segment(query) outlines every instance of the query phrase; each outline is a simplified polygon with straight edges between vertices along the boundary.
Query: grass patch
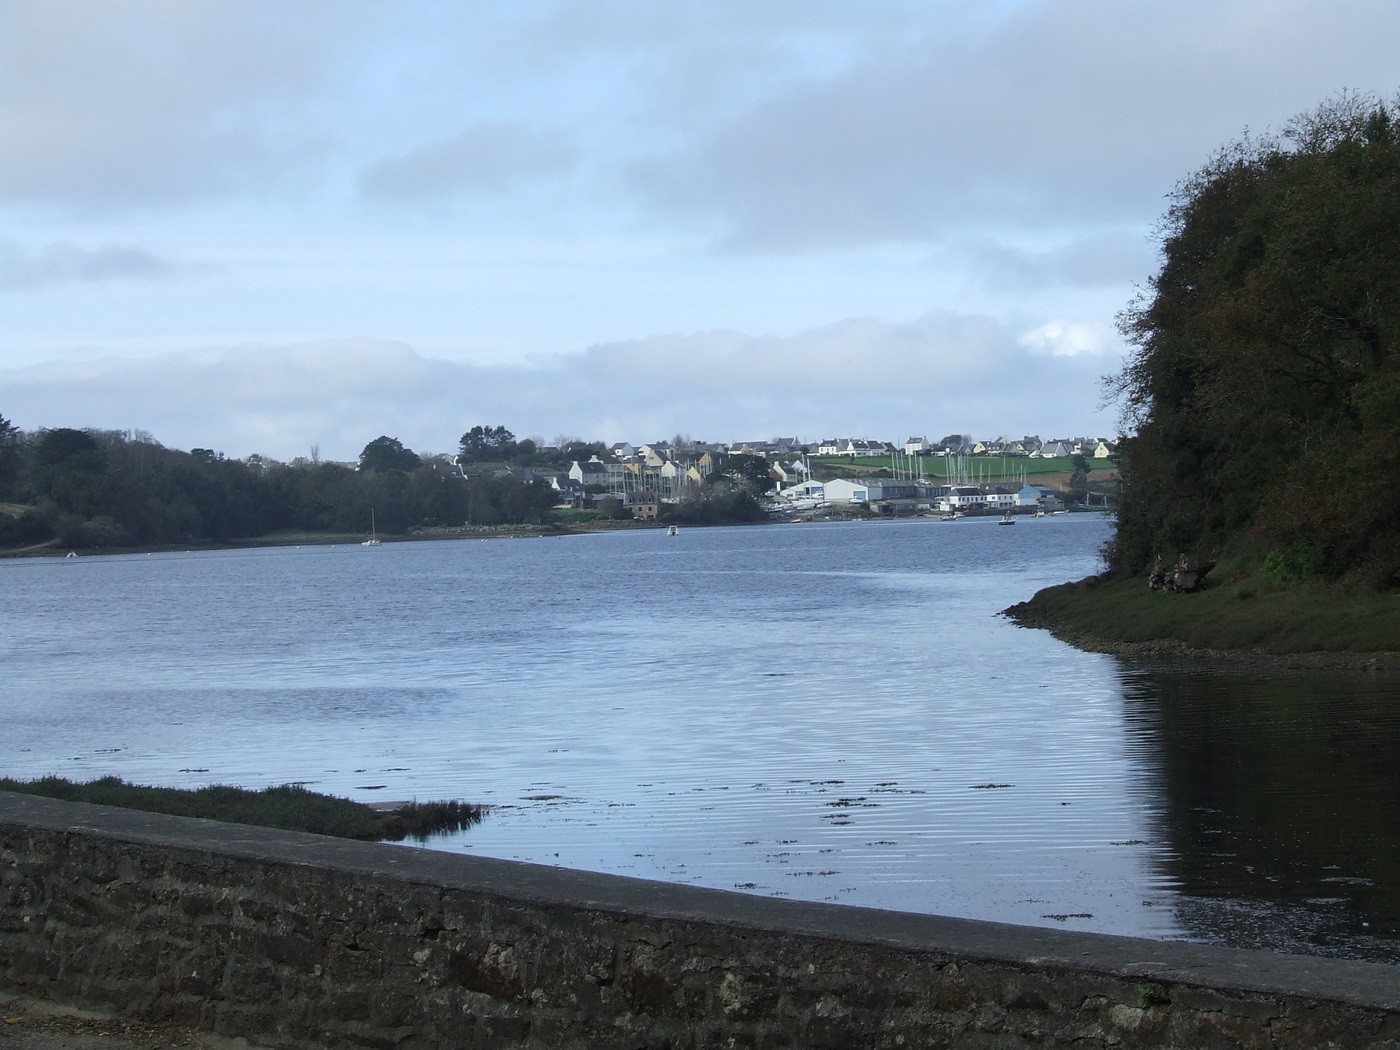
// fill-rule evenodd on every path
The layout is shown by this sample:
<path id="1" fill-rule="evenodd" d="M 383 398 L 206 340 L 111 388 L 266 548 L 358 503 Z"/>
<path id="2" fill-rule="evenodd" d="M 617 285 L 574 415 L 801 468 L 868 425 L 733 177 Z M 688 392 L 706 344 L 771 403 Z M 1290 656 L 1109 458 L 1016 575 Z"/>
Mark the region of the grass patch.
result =
<path id="1" fill-rule="evenodd" d="M 1400 654 L 1400 596 L 1346 588 L 1317 581 L 1287 584 L 1259 575 L 1214 580 L 1199 593 L 1181 594 L 1150 591 L 1142 579 L 1118 580 L 1095 577 L 1047 588 L 1005 612 L 1023 626 L 1046 628 L 1066 641 L 1087 646 L 1121 643 L 1133 645 L 1170 642 L 1197 649 L 1256 652 L 1279 656 L 1325 653 L 1360 656 Z"/>
<path id="2" fill-rule="evenodd" d="M 435 834 L 465 830 L 484 819 L 485 808 L 479 805 L 450 800 L 423 803 L 411 802 L 381 814 L 384 818 L 387 831 L 383 838 L 397 841 L 409 837 L 421 842 Z"/>
<path id="3" fill-rule="evenodd" d="M 1045 459 L 1030 457 L 970 457 L 963 459 L 933 456 L 919 457 L 916 472 L 933 480 L 946 480 L 951 469 L 959 466 L 979 479 L 994 482 L 1010 479 L 1019 480 L 1024 474 L 1028 479 L 1061 474 L 1067 478 L 1074 468 L 1072 457 L 1058 457 Z M 809 461 L 816 473 L 819 469 L 822 476 L 859 476 L 890 469 L 890 457 L 872 457 L 810 456 Z M 1118 468 L 1115 460 L 1087 458 L 1091 478 L 1108 476 Z"/>
<path id="4" fill-rule="evenodd" d="M 568 527 L 589 525 L 597 521 L 600 516 L 600 512 L 594 509 L 568 507 L 570 508 L 555 508 L 552 513 L 555 520 L 560 524 Z"/>
<path id="5" fill-rule="evenodd" d="M 465 829 L 482 820 L 484 807 L 455 801 L 407 804 L 395 810 L 382 810 L 344 798 L 314 792 L 294 783 L 255 791 L 221 784 L 192 790 L 134 785 L 114 776 L 83 783 L 52 776 L 29 781 L 0 778 L 0 790 L 108 806 L 371 841 L 427 838 L 431 834 Z"/>

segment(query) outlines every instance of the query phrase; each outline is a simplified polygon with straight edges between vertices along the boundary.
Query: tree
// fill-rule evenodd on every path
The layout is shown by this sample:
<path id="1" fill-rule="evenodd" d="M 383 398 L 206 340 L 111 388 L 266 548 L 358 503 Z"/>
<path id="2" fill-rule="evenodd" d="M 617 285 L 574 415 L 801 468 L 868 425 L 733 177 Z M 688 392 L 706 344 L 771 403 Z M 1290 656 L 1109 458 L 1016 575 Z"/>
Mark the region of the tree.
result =
<path id="1" fill-rule="evenodd" d="M 411 450 L 404 447 L 398 439 L 382 435 L 366 445 L 360 454 L 358 462 L 360 470 L 370 473 L 397 471 L 408 473 L 423 465 L 420 457 Z"/>
<path id="2" fill-rule="evenodd" d="M 748 453 L 737 453 L 722 457 L 708 481 L 712 485 L 720 481 L 727 481 L 732 484 L 749 488 L 755 496 L 769 492 L 775 485 L 767 461 L 764 457 Z"/>
<path id="3" fill-rule="evenodd" d="M 472 478 L 468 483 L 467 523 L 488 525 L 497 524 L 537 524 L 548 520 L 555 502 L 555 492 L 547 482 L 537 479 L 527 483 L 508 474 L 498 477 L 487 475 Z"/>
<path id="4" fill-rule="evenodd" d="M 504 462 L 510 459 L 517 447 L 514 434 L 503 426 L 494 427 L 478 425 L 462 435 L 460 442 L 459 461 L 468 463 L 481 462 Z"/>
<path id="5" fill-rule="evenodd" d="M 21 433 L 13 423 L 0 415 L 0 498 L 6 498 L 12 495 L 18 481 L 21 462 Z"/>
<path id="6" fill-rule="evenodd" d="M 105 459 L 101 447 L 88 431 L 70 428 L 41 429 L 34 443 L 30 467 L 31 483 L 39 494 L 52 497 L 64 510 L 78 510 L 104 469 Z"/>
<path id="7" fill-rule="evenodd" d="M 608 449 L 606 444 L 600 441 L 588 442 L 576 437 L 563 437 L 556 442 L 560 450 L 559 460 L 562 464 L 566 465 L 575 461 L 585 462 L 594 457 L 602 459 L 608 455 Z"/>
<path id="8" fill-rule="evenodd" d="M 1162 226 L 1163 262 L 1149 289 L 1120 316 L 1120 329 L 1135 348 L 1113 384 L 1132 434 L 1122 444 L 1118 526 L 1109 554 L 1112 569 L 1130 574 L 1184 552 L 1234 551 L 1257 561 L 1282 551 L 1303 552 L 1293 560 L 1335 575 L 1355 573 L 1384 588 L 1400 585 L 1400 505 L 1384 495 L 1400 484 L 1400 127 L 1400 103 L 1347 94 L 1293 120 L 1281 135 L 1230 144 L 1176 188 Z"/>
<path id="9" fill-rule="evenodd" d="M 710 484 L 701 489 L 690 489 L 679 503 L 667 509 L 661 517 L 678 523 L 711 524 L 730 522 L 755 522 L 765 520 L 768 515 L 749 485 L 722 480 L 719 484 Z"/>
<path id="10" fill-rule="evenodd" d="M 516 442 L 511 460 L 519 466 L 529 466 L 536 463 L 538 456 L 538 443 L 533 439 L 527 437 Z"/>
<path id="11" fill-rule="evenodd" d="M 1071 458 L 1072 470 L 1068 485 L 1069 496 L 1072 502 L 1082 504 L 1086 502 L 1089 490 L 1089 477 L 1090 465 L 1086 457 L 1081 453 L 1075 453 Z"/>

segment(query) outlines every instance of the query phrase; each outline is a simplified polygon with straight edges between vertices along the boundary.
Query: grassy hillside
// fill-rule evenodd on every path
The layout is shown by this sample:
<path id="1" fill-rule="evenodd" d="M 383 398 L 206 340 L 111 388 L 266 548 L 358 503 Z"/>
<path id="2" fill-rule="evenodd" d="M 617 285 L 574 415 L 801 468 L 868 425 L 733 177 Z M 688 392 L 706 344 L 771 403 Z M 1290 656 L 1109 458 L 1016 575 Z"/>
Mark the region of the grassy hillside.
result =
<path id="1" fill-rule="evenodd" d="M 1057 480 L 1063 483 L 1074 470 L 1072 457 L 1058 457 L 1046 459 L 1023 457 L 974 457 L 962 460 L 950 460 L 945 457 L 929 456 L 919 458 L 917 471 L 929 479 L 947 481 L 951 471 L 962 469 L 976 480 L 998 482 L 1008 479 L 1018 480 L 1024 475 L 1030 482 L 1050 484 Z M 809 461 L 817 478 L 821 480 L 839 476 L 856 477 L 890 469 L 889 457 L 857 458 L 838 456 L 811 456 Z M 1088 461 L 1091 480 L 1096 481 L 1113 476 L 1117 464 L 1112 460 L 1095 460 L 1090 457 Z"/>

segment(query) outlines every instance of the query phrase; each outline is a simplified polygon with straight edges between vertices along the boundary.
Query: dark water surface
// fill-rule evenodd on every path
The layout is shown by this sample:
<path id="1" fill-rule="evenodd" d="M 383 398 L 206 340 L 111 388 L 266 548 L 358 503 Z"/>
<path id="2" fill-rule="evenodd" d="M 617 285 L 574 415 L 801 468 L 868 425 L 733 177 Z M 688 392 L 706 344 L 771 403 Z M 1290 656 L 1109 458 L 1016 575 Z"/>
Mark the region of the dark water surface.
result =
<path id="1" fill-rule="evenodd" d="M 455 797 L 496 805 L 483 825 L 429 841 L 430 847 L 753 892 L 1041 925 L 1400 961 L 1400 686 L 1391 678 L 1201 671 L 1080 652 L 995 614 L 1043 585 L 1092 573 L 1109 524 L 1096 516 L 1056 516 L 999 528 L 991 519 L 629 532 L 561 538 L 319 547 L 0 563 L 0 774 L 86 778 L 109 774 L 148 784 L 262 786 L 293 781 L 367 801 Z"/>

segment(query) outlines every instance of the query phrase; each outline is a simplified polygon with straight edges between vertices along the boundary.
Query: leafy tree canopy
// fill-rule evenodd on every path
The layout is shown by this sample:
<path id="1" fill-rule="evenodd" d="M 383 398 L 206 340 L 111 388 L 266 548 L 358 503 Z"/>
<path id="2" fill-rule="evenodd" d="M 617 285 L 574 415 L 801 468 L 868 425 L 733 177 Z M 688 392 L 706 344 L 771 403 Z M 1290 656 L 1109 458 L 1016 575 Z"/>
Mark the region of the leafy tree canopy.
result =
<path id="1" fill-rule="evenodd" d="M 1123 479 L 1117 534 L 1108 551 L 1111 569 L 1130 574 L 1183 553 L 1206 557 L 1229 551 L 1261 562 L 1280 551 L 1329 575 L 1358 575 L 1383 588 L 1400 585 L 1400 352 L 1400 102 L 1346 94 L 1294 119 L 1282 134 L 1229 144 L 1176 188 L 1161 228 L 1163 264 L 1149 286 L 1119 318 L 1120 328 L 1135 349 L 1112 384 L 1133 434 L 1121 447 Z"/>
<path id="2" fill-rule="evenodd" d="M 394 470 L 409 473 L 422 465 L 420 457 L 411 450 L 404 447 L 398 439 L 382 435 L 366 445 L 360 455 L 358 463 L 361 470 L 368 472 L 384 472 Z"/>
<path id="3" fill-rule="evenodd" d="M 567 464 L 574 461 L 585 462 L 594 457 L 605 458 L 608 454 L 608 447 L 604 442 L 598 441 L 589 442 L 579 438 L 567 438 L 559 442 L 560 454 L 560 460 Z"/>
<path id="4" fill-rule="evenodd" d="M 8 497 L 12 492 L 18 479 L 20 466 L 20 430 L 9 420 L 0 415 L 0 498 Z"/>
<path id="5" fill-rule="evenodd" d="M 484 461 L 489 462 L 503 462 L 509 460 L 516 451 L 517 443 L 514 434 L 503 426 L 490 426 L 476 425 L 461 436 L 459 458 L 461 462 L 471 463 Z"/>
<path id="6" fill-rule="evenodd" d="M 722 457 L 709 478 L 711 484 L 720 481 L 726 481 L 732 484 L 747 487 L 759 496 L 771 490 L 774 485 L 767 460 L 760 456 L 747 453 L 737 453 Z"/>

